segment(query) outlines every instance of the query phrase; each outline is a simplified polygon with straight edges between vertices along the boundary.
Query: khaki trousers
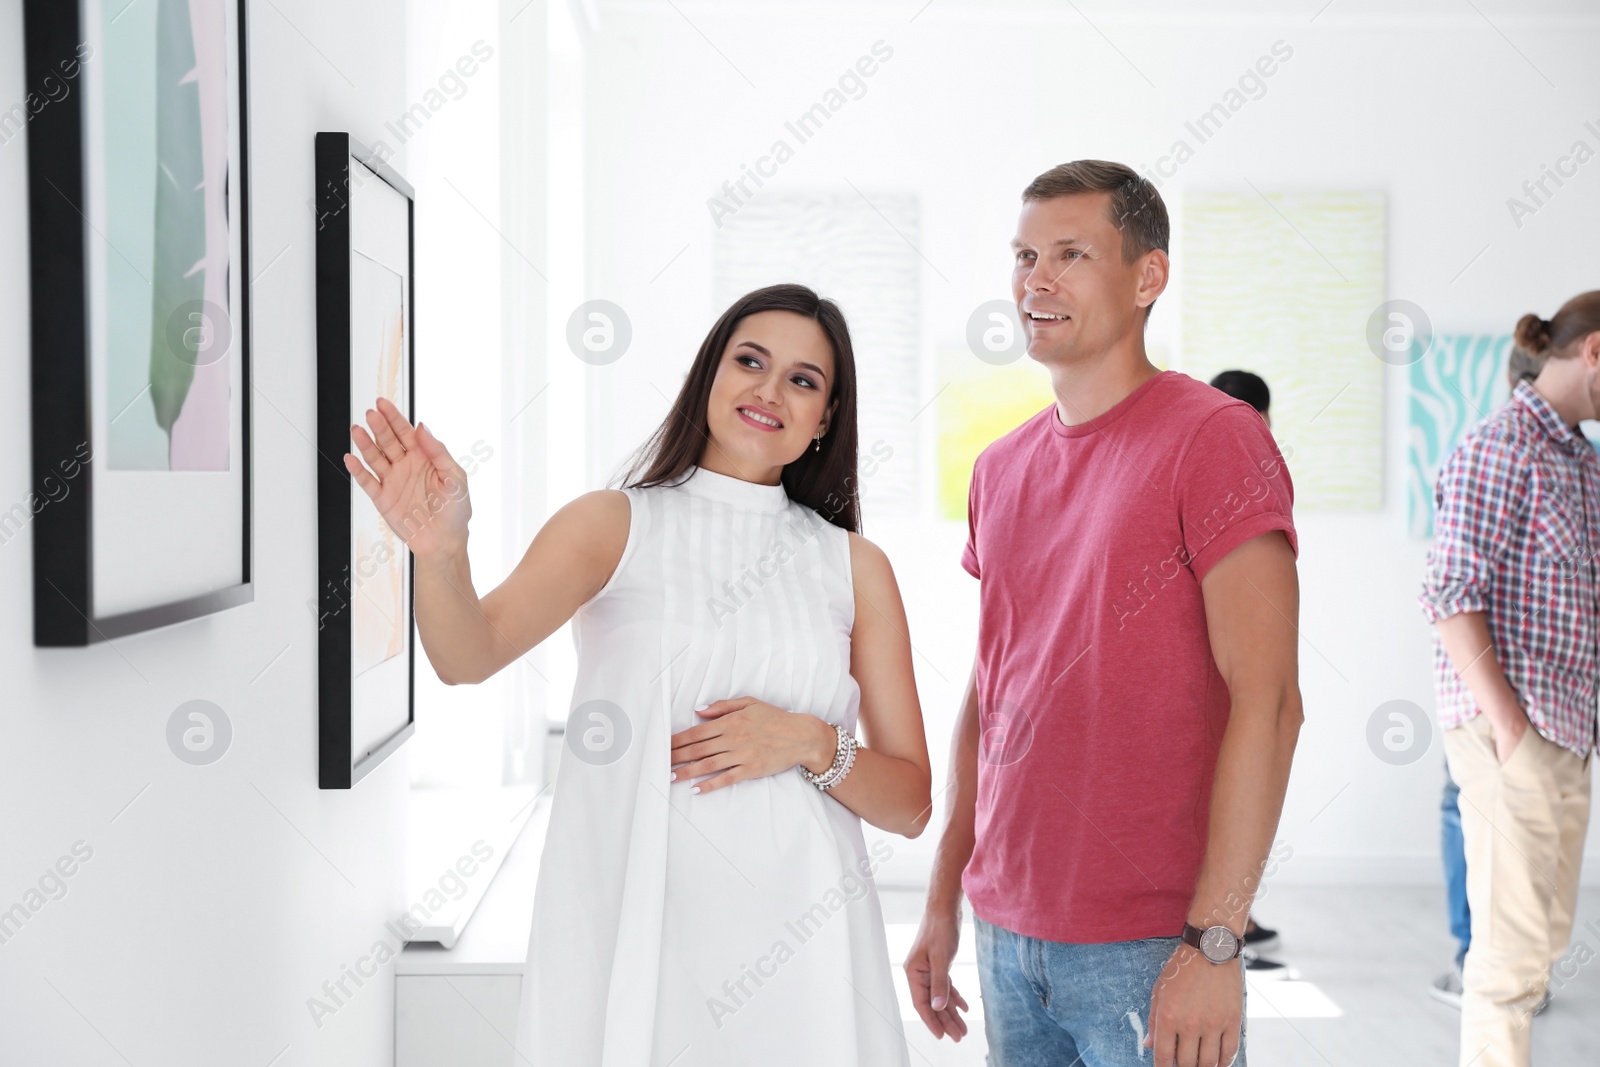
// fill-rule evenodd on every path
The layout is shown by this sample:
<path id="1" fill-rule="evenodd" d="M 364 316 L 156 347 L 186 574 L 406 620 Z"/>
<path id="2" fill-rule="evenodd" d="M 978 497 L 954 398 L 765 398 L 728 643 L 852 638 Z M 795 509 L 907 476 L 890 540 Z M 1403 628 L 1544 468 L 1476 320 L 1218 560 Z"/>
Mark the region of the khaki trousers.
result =
<path id="1" fill-rule="evenodd" d="M 1503 767 L 1498 762 L 1487 717 L 1482 714 L 1445 732 L 1444 743 L 1451 774 L 1459 786 L 1472 940 L 1464 965 L 1460 1067 L 1529 1067 L 1531 1060 L 1531 1017 L 1545 990 L 1552 965 L 1566 952 L 1572 931 L 1582 853 L 1590 810 L 1590 761 L 1528 729 Z"/>

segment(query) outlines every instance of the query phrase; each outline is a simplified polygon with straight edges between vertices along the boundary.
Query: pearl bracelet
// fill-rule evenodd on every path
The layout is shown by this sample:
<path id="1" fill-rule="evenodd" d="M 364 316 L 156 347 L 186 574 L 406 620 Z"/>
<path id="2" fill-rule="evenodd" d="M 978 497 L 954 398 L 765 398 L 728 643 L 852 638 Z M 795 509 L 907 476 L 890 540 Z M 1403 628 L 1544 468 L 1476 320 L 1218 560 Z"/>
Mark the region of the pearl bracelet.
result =
<path id="1" fill-rule="evenodd" d="M 852 768 L 858 744 L 853 734 L 847 733 L 841 726 L 834 724 L 838 740 L 834 760 L 828 769 L 821 775 L 815 774 L 803 765 L 797 765 L 797 769 L 803 776 L 820 790 L 826 791 L 843 779 Z"/>

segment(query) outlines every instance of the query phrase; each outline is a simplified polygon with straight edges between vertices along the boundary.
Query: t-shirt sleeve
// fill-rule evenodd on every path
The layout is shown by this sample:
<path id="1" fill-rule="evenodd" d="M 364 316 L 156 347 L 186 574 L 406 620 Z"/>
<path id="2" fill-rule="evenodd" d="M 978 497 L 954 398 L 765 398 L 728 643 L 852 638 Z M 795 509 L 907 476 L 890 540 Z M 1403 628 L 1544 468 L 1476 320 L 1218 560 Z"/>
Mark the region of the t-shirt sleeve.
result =
<path id="1" fill-rule="evenodd" d="M 979 491 L 979 481 L 978 464 L 975 463 L 969 483 L 969 496 L 967 510 L 969 533 L 961 558 L 961 566 L 975 578 L 981 579 L 981 574 L 977 551 L 977 523 Z"/>
<path id="2" fill-rule="evenodd" d="M 1248 404 L 1229 404 L 1207 417 L 1191 439 L 1178 464 L 1176 493 L 1183 540 L 1189 567 L 1199 581 L 1238 545 L 1274 530 L 1283 530 L 1293 553 L 1298 557 L 1298 541 L 1292 518 L 1293 488 L 1288 469 L 1265 421 Z"/>

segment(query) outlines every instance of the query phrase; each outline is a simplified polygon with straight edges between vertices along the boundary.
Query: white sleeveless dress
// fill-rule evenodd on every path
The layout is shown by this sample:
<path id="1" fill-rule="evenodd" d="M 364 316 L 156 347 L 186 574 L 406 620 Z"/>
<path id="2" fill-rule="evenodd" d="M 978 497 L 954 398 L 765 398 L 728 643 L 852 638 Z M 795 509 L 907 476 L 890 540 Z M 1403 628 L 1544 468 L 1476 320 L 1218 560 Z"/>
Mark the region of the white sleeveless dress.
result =
<path id="1" fill-rule="evenodd" d="M 578 672 L 537 884 L 515 1062 L 543 1067 L 813 1067 L 907 1067 L 909 1062 L 873 874 L 893 851 L 885 843 L 866 849 L 858 816 L 791 770 L 695 795 L 688 781 L 671 784 L 671 735 L 705 720 L 693 708 L 720 699 L 748 696 L 855 730 L 861 693 L 849 672 L 854 603 L 848 533 L 788 498 L 784 490 L 694 468 L 674 486 L 624 490 L 631 502 L 630 534 L 613 578 L 573 616 Z"/>

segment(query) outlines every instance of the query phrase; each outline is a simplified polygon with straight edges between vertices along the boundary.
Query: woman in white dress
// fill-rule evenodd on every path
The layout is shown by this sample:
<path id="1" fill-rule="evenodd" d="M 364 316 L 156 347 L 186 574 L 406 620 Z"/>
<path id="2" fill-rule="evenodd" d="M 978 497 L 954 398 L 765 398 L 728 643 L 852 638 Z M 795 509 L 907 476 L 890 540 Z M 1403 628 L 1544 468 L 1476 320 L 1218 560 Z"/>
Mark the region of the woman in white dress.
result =
<path id="1" fill-rule="evenodd" d="M 352 433 L 366 465 L 347 453 L 346 466 L 416 556 L 415 613 L 423 648 L 447 683 L 480 683 L 572 619 L 579 664 L 535 898 L 515 1063 L 549 1067 L 737 1067 L 826 1063 L 843 1067 L 909 1065 L 873 874 L 893 852 L 887 841 L 866 849 L 860 821 L 915 838 L 930 818 L 930 771 L 902 602 L 886 556 L 858 533 L 856 394 L 851 338 L 838 307 L 803 286 L 779 285 L 749 293 L 725 312 L 705 339 L 667 418 L 642 449 L 623 488 L 588 492 L 553 514 L 505 582 L 480 599 L 468 570 L 466 476 L 439 441 L 384 399 Z"/>

